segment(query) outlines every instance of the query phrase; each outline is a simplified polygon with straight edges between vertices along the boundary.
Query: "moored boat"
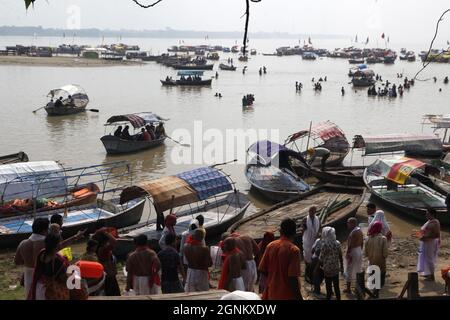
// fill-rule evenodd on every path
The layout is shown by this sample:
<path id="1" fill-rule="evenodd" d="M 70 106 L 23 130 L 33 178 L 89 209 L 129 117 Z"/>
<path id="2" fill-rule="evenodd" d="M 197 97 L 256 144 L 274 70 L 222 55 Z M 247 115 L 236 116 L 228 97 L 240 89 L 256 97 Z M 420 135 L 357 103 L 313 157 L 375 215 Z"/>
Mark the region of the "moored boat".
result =
<path id="1" fill-rule="evenodd" d="M 246 196 L 234 188 L 234 182 L 222 170 L 212 167 L 204 167 L 184 172 L 176 175 L 148 181 L 126 189 L 122 192 L 121 201 L 128 201 L 136 197 L 147 196 L 151 198 L 153 206 L 157 214 L 162 215 L 166 212 L 175 214 L 177 218 L 177 223 L 174 228 L 178 235 L 187 230 L 191 220 L 200 214 L 204 216 L 207 240 L 213 238 L 224 232 L 233 224 L 242 218 L 250 203 Z M 119 230 L 119 238 L 113 253 L 119 257 L 124 257 L 134 249 L 133 237 L 144 233 L 150 240 L 159 240 L 162 232 L 156 228 L 157 220 L 152 220 L 146 223 Z"/>
<path id="2" fill-rule="evenodd" d="M 442 225 L 446 226 L 450 226 L 450 216 L 447 212 L 445 201 L 445 196 L 433 189 L 427 186 L 411 176 L 414 173 L 425 169 L 426 164 L 418 160 L 399 156 L 377 160 L 365 170 L 363 178 L 373 197 L 395 209 L 399 214 L 407 216 L 423 222 L 427 221 L 426 214 L 426 209 L 435 209 L 437 212 L 437 217 Z"/>
<path id="3" fill-rule="evenodd" d="M 236 71 L 236 67 L 232 65 L 227 65 L 222 63 L 219 65 L 219 69 L 221 70 L 232 71 Z"/>
<path id="4" fill-rule="evenodd" d="M 28 155 L 24 152 L 20 152 L 3 156 L 0 156 L 0 164 L 8 164 L 24 162 L 28 162 L 30 160 L 29 159 Z"/>
<path id="5" fill-rule="evenodd" d="M 56 116 L 69 115 L 84 112 L 89 102 L 89 99 L 83 88 L 79 85 L 71 84 L 55 89 L 51 90 L 47 96 L 51 97 L 51 101 L 46 104 L 45 109 L 49 116 Z"/>
<path id="6" fill-rule="evenodd" d="M 279 226 L 283 219 L 290 218 L 296 222 L 297 226 L 297 233 L 300 233 L 300 228 L 302 221 L 307 215 L 310 207 L 315 206 L 319 215 L 322 211 L 328 210 L 326 216 L 323 216 L 322 227 L 329 226 L 338 228 L 346 224 L 347 219 L 356 215 L 358 209 L 363 202 L 366 196 L 366 188 L 349 188 L 334 186 L 324 185 L 313 189 L 294 198 L 277 204 L 267 209 L 262 210 L 235 223 L 228 231 L 247 235 L 255 239 L 261 239 L 266 231 L 271 231 L 279 238 Z"/>
<path id="7" fill-rule="evenodd" d="M 148 131 L 147 128 L 148 125 L 153 132 L 153 137 L 149 140 L 143 140 L 140 133 L 126 138 L 119 135 L 117 136 L 112 134 L 101 136 L 101 140 L 108 154 L 119 154 L 135 152 L 145 150 L 159 146 L 163 144 L 166 138 L 166 135 L 161 128 L 162 132 L 158 132 L 158 128 L 155 128 L 155 125 L 163 125 L 165 121 L 163 118 L 151 112 L 141 112 L 132 114 L 118 115 L 110 117 L 105 125 L 106 126 L 112 126 L 116 127 L 131 124 L 135 130 L 138 129 L 143 128 Z"/>
<path id="8" fill-rule="evenodd" d="M 289 169 L 288 156 L 300 155 L 285 147 L 270 141 L 260 141 L 250 146 L 247 152 L 247 163 L 245 169 L 245 173 L 247 180 L 251 185 L 255 189 L 268 199 L 274 202 L 284 201 L 284 200 L 297 197 L 299 194 L 310 190 L 310 186 Z"/>

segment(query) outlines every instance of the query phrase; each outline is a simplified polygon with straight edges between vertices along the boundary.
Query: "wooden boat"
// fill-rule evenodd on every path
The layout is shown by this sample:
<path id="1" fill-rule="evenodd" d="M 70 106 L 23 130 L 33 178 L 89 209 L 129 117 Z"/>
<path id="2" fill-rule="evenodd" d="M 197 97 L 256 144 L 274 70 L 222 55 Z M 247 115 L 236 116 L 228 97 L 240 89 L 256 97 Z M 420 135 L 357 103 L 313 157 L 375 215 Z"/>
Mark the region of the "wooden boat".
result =
<path id="1" fill-rule="evenodd" d="M 364 69 L 354 73 L 353 76 L 352 83 L 354 87 L 366 87 L 373 86 L 376 82 L 374 78 L 375 74 L 373 70 L 368 69 Z"/>
<path id="2" fill-rule="evenodd" d="M 236 67 L 232 65 L 228 65 L 224 64 L 221 63 L 219 66 L 220 70 L 232 71 L 236 71 Z"/>
<path id="3" fill-rule="evenodd" d="M 297 197 L 299 194 L 310 190 L 310 186 L 291 171 L 289 170 L 286 158 L 290 152 L 287 148 L 273 142 L 267 141 L 260 141 L 250 146 L 247 152 L 247 163 L 245 169 L 245 173 L 247 180 L 251 186 L 262 194 L 271 201 L 278 202 Z"/>
<path id="4" fill-rule="evenodd" d="M 256 55 L 257 53 L 256 49 L 251 49 L 250 52 L 251 55 Z"/>
<path id="5" fill-rule="evenodd" d="M 7 164 L 17 163 L 24 162 L 28 162 L 29 160 L 28 156 L 24 151 L 23 153 L 22 151 L 17 153 L 3 156 L 0 156 L 0 165 Z"/>
<path id="6" fill-rule="evenodd" d="M 205 71 L 201 70 L 183 70 L 176 73 L 181 78 L 177 80 L 172 80 L 171 78 L 164 80 L 160 80 L 163 86 L 210 86 L 212 82 L 212 79 L 203 79 L 202 77 Z"/>
<path id="7" fill-rule="evenodd" d="M 208 240 L 224 232 L 234 223 L 242 218 L 250 203 L 246 196 L 233 187 L 234 182 L 220 170 L 213 167 L 205 167 L 192 170 L 175 175 L 141 183 L 134 187 L 127 188 L 122 192 L 121 199 L 127 201 L 135 197 L 146 195 L 151 197 L 153 205 L 156 211 L 162 214 L 171 212 L 177 215 L 177 223 L 175 227 L 176 233 L 180 234 L 188 229 L 191 220 L 201 213 L 204 217 Z M 140 234 L 146 234 L 149 240 L 159 240 L 162 232 L 156 229 L 156 219 L 145 223 L 118 231 L 120 236 L 113 253 L 119 257 L 125 257 L 134 247 L 133 238 Z"/>
<path id="8" fill-rule="evenodd" d="M 306 146 L 309 148 L 323 147 L 330 150 L 331 154 L 326 163 L 326 167 L 335 167 L 340 166 L 350 150 L 350 145 L 343 131 L 334 123 L 330 121 L 325 121 L 311 126 L 311 130 L 302 130 L 287 137 L 284 146 L 288 147 L 292 150 L 301 154 L 305 159 L 308 151 L 298 146 L 298 142 L 300 142 L 302 147 Z M 291 166 L 296 172 L 303 169 L 297 167 L 303 165 L 299 161 L 299 159 L 292 159 Z M 313 168 L 320 166 L 321 158 L 316 158 L 312 164 Z"/>
<path id="9" fill-rule="evenodd" d="M 82 87 L 78 85 L 73 84 L 67 85 L 60 88 L 51 90 L 47 96 L 53 98 L 45 107 L 46 112 L 50 116 L 58 116 L 74 114 L 84 112 L 89 102 L 89 98 Z M 59 102 L 55 100 L 61 100 L 61 106 Z"/>
<path id="10" fill-rule="evenodd" d="M 398 152 L 404 152 L 407 156 L 442 157 L 443 148 L 443 144 L 439 137 L 433 134 L 415 134 L 401 133 L 399 134 L 386 134 L 374 136 L 366 135 L 355 135 L 353 142 L 353 149 L 358 149 L 363 150 L 365 156 L 369 155 Z"/>
<path id="11" fill-rule="evenodd" d="M 364 64 L 364 58 L 360 59 L 349 59 L 349 64 Z"/>
<path id="12" fill-rule="evenodd" d="M 70 208 L 72 207 L 95 203 L 97 199 L 97 196 L 100 191 L 99 187 L 94 183 L 88 183 L 88 184 L 75 187 L 68 191 L 67 193 L 45 198 L 45 203 L 41 201 L 41 205 L 34 207 L 35 204 L 33 200 L 29 198 L 25 199 L 17 199 L 8 201 L 1 205 L 0 206 L 0 217 L 14 216 L 26 214 L 31 214 L 33 211 L 38 213 L 47 211 Z"/>
<path id="13" fill-rule="evenodd" d="M 70 237 L 82 229 L 93 233 L 97 228 L 100 221 L 109 227 L 122 228 L 140 222 L 146 200 L 142 197 L 120 203 L 120 199 L 115 196 L 116 190 L 121 190 L 127 185 L 124 179 L 127 175 L 131 182 L 131 169 L 129 163 L 123 161 L 86 167 L 66 168 L 54 161 L 42 161 L 8 165 L 13 167 L 8 170 L 2 169 L 3 174 L 0 178 L 0 194 L 3 200 L 7 201 L 18 197 L 23 199 L 49 197 L 62 194 L 66 190 L 75 190 L 80 181 L 88 180 L 102 187 L 101 192 L 97 192 L 98 198 L 94 203 L 84 204 L 93 198 L 89 196 L 79 198 L 79 203 L 73 202 L 73 206 L 69 208 L 65 206 L 52 210 L 41 212 L 35 210 L 31 213 L 10 217 L 0 218 L 0 248 L 14 248 L 23 240 L 30 236 L 33 220 L 38 217 L 48 218 L 55 213 L 63 216 L 64 223 L 63 228 L 63 237 Z"/>
<path id="14" fill-rule="evenodd" d="M 395 209 L 399 214 L 407 216 L 426 223 L 426 210 L 431 207 L 437 211 L 437 217 L 442 225 L 446 226 L 450 226 L 450 216 L 447 212 L 445 201 L 445 196 L 417 180 L 411 177 L 412 173 L 425 168 L 425 163 L 417 160 L 399 156 L 389 158 L 379 159 L 365 170 L 363 177 L 365 183 L 371 192 L 372 196 L 380 201 L 385 203 Z"/>
<path id="15" fill-rule="evenodd" d="M 250 236 L 254 239 L 261 239 L 266 231 L 270 231 L 275 233 L 276 237 L 279 237 L 279 226 L 283 219 L 290 218 L 297 222 L 298 232 L 303 219 L 307 216 L 309 208 L 316 205 L 318 213 L 335 199 L 342 200 L 349 199 L 349 204 L 342 208 L 329 214 L 322 226 L 329 226 L 337 228 L 345 224 L 348 218 L 355 216 L 359 207 L 360 207 L 366 196 L 366 188 L 349 188 L 327 185 L 323 185 L 300 195 L 297 197 L 277 204 L 267 209 L 258 212 L 239 221 L 230 227 L 228 231 Z"/>
<path id="16" fill-rule="evenodd" d="M 208 53 L 206 59 L 211 60 L 219 60 L 220 58 L 219 54 L 216 52 L 211 52 L 213 53 Z"/>
<path id="17" fill-rule="evenodd" d="M 317 58 L 317 56 L 312 52 L 304 52 L 302 55 L 302 59 L 305 60 L 316 60 Z"/>
<path id="18" fill-rule="evenodd" d="M 145 199 L 140 198 L 121 205 L 116 202 L 99 200 L 96 205 L 91 205 L 73 208 L 67 212 L 67 216 L 63 216 L 64 222 L 61 235 L 65 238 L 75 235 L 79 230 L 85 230 L 90 233 L 95 232 L 100 220 L 106 227 L 121 228 L 135 224 L 139 222 L 144 209 Z M 31 234 L 31 228 L 33 221 L 36 217 L 43 217 L 50 218 L 52 214 L 58 213 L 62 215 L 65 213 L 60 210 L 56 210 L 38 214 L 7 218 L 0 219 L 0 248 L 6 248 L 15 249 L 21 241 L 28 238 Z"/>
<path id="19" fill-rule="evenodd" d="M 115 136 L 111 134 L 101 137 L 101 140 L 108 154 L 120 154 L 137 152 L 154 148 L 163 144 L 166 138 L 165 134 L 150 141 L 137 140 L 140 134 L 132 136 L 132 140 L 123 139 L 123 138 Z M 116 126 L 130 123 L 135 130 L 148 126 L 152 126 L 154 128 L 155 125 L 164 124 L 164 119 L 157 115 L 151 112 L 142 112 L 133 114 L 119 115 L 114 116 L 108 119 L 105 126 Z"/>
<path id="20" fill-rule="evenodd" d="M 205 65 L 197 64 L 175 64 L 171 66 L 177 70 L 213 70 L 214 64 L 203 64 Z"/>
<path id="21" fill-rule="evenodd" d="M 363 175 L 364 170 L 366 166 L 339 167 L 333 167 L 325 168 L 325 171 L 312 167 L 307 168 L 298 166 L 296 172 L 299 176 L 303 177 L 312 176 L 316 178 L 323 183 L 330 183 L 335 185 L 350 186 L 364 186 Z"/>

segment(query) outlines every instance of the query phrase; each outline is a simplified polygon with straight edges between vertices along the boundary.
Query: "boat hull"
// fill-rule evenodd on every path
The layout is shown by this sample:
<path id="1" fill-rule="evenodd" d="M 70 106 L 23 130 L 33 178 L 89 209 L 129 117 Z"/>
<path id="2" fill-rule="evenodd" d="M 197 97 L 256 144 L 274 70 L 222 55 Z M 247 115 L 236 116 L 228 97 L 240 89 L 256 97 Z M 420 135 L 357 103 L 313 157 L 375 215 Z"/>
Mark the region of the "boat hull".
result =
<path id="1" fill-rule="evenodd" d="M 49 117 L 50 116 L 62 116 L 75 114 L 83 112 L 87 111 L 86 110 L 86 106 L 80 107 L 70 106 L 56 107 L 52 107 L 46 106 L 45 109 Z"/>
<path id="2" fill-rule="evenodd" d="M 163 144 L 166 138 L 165 137 L 157 140 L 147 141 L 141 141 L 125 140 L 112 135 L 102 136 L 101 140 L 108 154 L 120 154 L 137 152 L 157 147 Z"/>
<path id="3" fill-rule="evenodd" d="M 28 156 L 27 154 L 23 152 L 19 152 L 19 153 L 2 156 L 0 158 L 0 164 L 8 164 L 24 162 L 28 162 L 29 160 Z"/>
<path id="4" fill-rule="evenodd" d="M 167 86 L 210 86 L 212 83 L 212 79 L 207 79 L 209 80 L 195 81 L 180 81 L 182 80 L 170 81 L 160 80 L 162 84 L 162 85 Z"/>
<path id="5" fill-rule="evenodd" d="M 145 199 L 142 199 L 128 208 L 109 217 L 100 219 L 106 227 L 123 228 L 138 223 L 141 219 L 145 203 Z M 95 232 L 99 221 L 96 219 L 87 222 L 69 226 L 63 226 L 62 233 L 63 238 L 68 238 L 76 234 L 81 230 L 87 230 L 86 233 L 91 233 Z M 0 248 L 5 249 L 14 249 L 18 246 L 20 242 L 28 238 L 32 234 L 27 232 L 22 233 L 0 234 Z M 41 216 L 46 217 L 52 214 L 51 212 Z"/>
<path id="6" fill-rule="evenodd" d="M 177 70 L 212 70 L 214 66 L 214 64 L 198 65 L 187 65 L 175 64 L 171 66 Z"/>

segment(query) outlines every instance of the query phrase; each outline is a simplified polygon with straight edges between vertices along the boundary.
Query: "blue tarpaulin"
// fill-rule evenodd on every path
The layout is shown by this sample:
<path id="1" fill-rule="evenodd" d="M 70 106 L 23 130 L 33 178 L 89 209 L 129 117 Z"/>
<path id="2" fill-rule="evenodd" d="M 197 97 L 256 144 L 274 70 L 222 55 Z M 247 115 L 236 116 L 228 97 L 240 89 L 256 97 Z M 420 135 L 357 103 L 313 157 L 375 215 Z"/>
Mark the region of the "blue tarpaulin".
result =
<path id="1" fill-rule="evenodd" d="M 199 199 L 203 200 L 215 195 L 228 191 L 232 190 L 231 184 L 228 178 L 220 171 L 216 169 L 209 167 L 205 167 L 181 173 L 176 175 L 179 178 L 183 180 L 191 186 L 197 193 Z"/>

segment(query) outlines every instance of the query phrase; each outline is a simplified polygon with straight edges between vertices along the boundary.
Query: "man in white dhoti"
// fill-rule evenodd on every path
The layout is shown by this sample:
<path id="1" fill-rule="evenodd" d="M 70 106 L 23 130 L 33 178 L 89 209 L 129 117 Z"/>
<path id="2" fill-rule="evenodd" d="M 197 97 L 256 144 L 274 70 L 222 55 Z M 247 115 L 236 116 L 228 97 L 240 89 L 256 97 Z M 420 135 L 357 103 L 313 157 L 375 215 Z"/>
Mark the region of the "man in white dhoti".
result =
<path id="1" fill-rule="evenodd" d="M 148 240 L 146 235 L 140 235 L 135 238 L 136 250 L 130 254 L 126 262 L 127 282 L 126 291 L 130 291 L 132 289 L 136 295 L 148 295 L 161 293 L 161 284 L 159 275 L 160 267 L 160 262 L 155 252 L 148 247 L 147 242 Z"/>
<path id="2" fill-rule="evenodd" d="M 306 219 L 306 223 L 304 227 L 302 239 L 303 249 L 303 255 L 305 263 L 305 280 L 311 283 L 312 275 L 311 265 L 312 259 L 312 249 L 315 242 L 317 238 L 320 227 L 320 221 L 316 215 L 317 209 L 315 206 L 309 207 L 309 213 Z"/>
<path id="3" fill-rule="evenodd" d="M 208 268 L 212 266 L 212 259 L 208 247 L 205 246 L 203 242 L 204 238 L 204 234 L 203 230 L 197 229 L 192 236 L 188 238 L 184 248 L 184 253 L 187 259 L 188 265 L 185 288 L 185 292 L 209 291 L 209 275 Z"/>
<path id="4" fill-rule="evenodd" d="M 358 222 L 356 218 L 348 218 L 347 225 L 348 229 L 351 230 L 347 240 L 347 251 L 346 256 L 344 260 L 344 275 L 346 282 L 347 288 L 343 291 L 346 293 L 351 293 L 351 283 L 356 280 L 356 275 L 362 272 L 362 259 L 363 257 L 362 252 L 364 240 L 363 234 L 361 230 L 358 226 Z"/>
<path id="5" fill-rule="evenodd" d="M 428 220 L 422 227 L 419 234 L 420 238 L 419 254 L 418 258 L 417 271 L 420 275 L 424 276 L 426 281 L 434 281 L 435 279 L 434 275 L 435 269 L 437 262 L 438 254 L 440 243 L 440 224 L 436 217 L 436 211 L 433 209 L 428 209 L 426 216 Z"/>
<path id="6" fill-rule="evenodd" d="M 49 224 L 49 220 L 46 218 L 38 218 L 33 221 L 32 228 L 32 232 L 31 236 L 27 239 L 22 241 L 18 246 L 14 260 L 15 264 L 24 266 L 23 282 L 25 291 L 25 299 L 27 299 L 32 283 L 33 279 L 33 275 L 37 257 L 41 250 L 45 248 L 45 238 L 48 232 Z"/>
<path id="7" fill-rule="evenodd" d="M 392 233 L 389 226 L 384 213 L 382 210 L 377 210 L 376 205 L 372 203 L 368 203 L 366 207 L 367 208 L 368 218 L 368 230 L 378 221 L 382 223 L 382 229 L 381 234 L 387 238 L 388 242 L 388 244 L 390 244 L 392 240 Z"/>

